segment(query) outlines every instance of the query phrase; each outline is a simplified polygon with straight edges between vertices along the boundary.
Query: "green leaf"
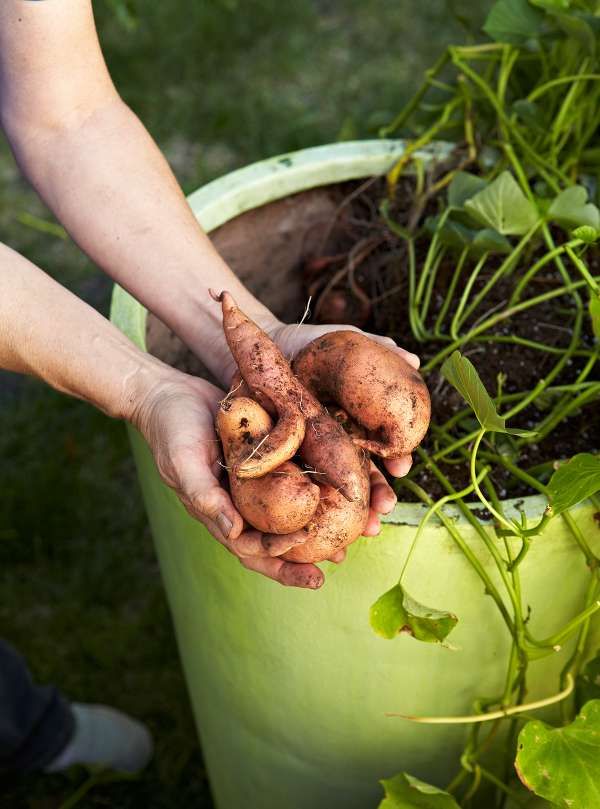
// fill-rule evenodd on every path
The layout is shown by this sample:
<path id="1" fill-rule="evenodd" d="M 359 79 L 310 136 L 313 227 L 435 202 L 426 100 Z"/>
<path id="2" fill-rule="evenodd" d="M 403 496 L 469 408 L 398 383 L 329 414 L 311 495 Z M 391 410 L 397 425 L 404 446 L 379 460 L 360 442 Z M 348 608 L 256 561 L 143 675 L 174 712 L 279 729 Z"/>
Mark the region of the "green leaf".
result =
<path id="1" fill-rule="evenodd" d="M 600 230 L 600 212 L 594 204 L 588 202 L 588 193 L 585 187 L 580 185 L 576 185 L 567 188 L 558 194 L 548 209 L 548 218 L 567 228 L 576 228 L 580 226 L 592 227 L 595 231 Z"/>
<path id="2" fill-rule="evenodd" d="M 489 252 L 492 253 L 502 253 L 509 254 L 512 250 L 512 246 L 510 242 L 507 238 L 491 228 L 484 228 L 476 232 L 472 242 L 472 248 L 477 253 Z"/>
<path id="3" fill-rule="evenodd" d="M 571 0 L 529 0 L 530 4 L 551 12 L 557 12 L 565 10 L 569 8 L 571 4 Z"/>
<path id="4" fill-rule="evenodd" d="M 576 455 L 567 462 L 561 465 L 552 475 L 547 488 L 551 512 L 555 517 L 600 491 L 600 457 L 589 453 L 581 453 Z"/>
<path id="5" fill-rule="evenodd" d="M 517 99 L 512 105 L 512 110 L 521 120 L 524 124 L 533 129 L 539 131 L 544 131 L 546 127 L 546 123 L 541 110 L 535 103 L 526 99 Z"/>
<path id="6" fill-rule="evenodd" d="M 593 333 L 596 339 L 600 341 L 600 298 L 593 293 L 590 293 L 589 306 L 589 313 L 591 320 Z"/>
<path id="7" fill-rule="evenodd" d="M 519 735 L 517 756 L 515 764 L 518 775 L 525 786 L 537 795 L 550 801 L 556 806 L 566 809 L 590 809 L 600 806 L 600 700 L 592 700 L 585 705 L 573 723 L 563 727 L 554 728 L 539 720 L 534 720 L 527 723 Z"/>
<path id="8" fill-rule="evenodd" d="M 600 650 L 594 658 L 587 663 L 577 677 L 576 682 L 576 693 L 578 706 L 581 706 L 591 700 L 600 698 Z"/>
<path id="9" fill-rule="evenodd" d="M 498 413 L 492 400 L 472 363 L 458 351 L 454 352 L 442 365 L 441 372 L 447 381 L 456 388 L 473 410 L 480 424 L 488 431 L 506 433 L 524 437 L 535 435 L 530 431 L 526 431 L 506 428 L 505 420 Z"/>
<path id="10" fill-rule="evenodd" d="M 465 202 L 464 207 L 476 221 L 504 235 L 520 235 L 525 233 L 535 225 L 538 219 L 538 213 L 534 205 L 528 200 L 510 172 L 504 171 L 489 185 L 470 199 Z"/>
<path id="11" fill-rule="evenodd" d="M 465 202 L 477 193 L 487 186 L 487 182 L 482 178 L 469 172 L 459 171 L 454 176 L 448 188 L 448 204 L 453 207 L 462 208 Z"/>
<path id="12" fill-rule="evenodd" d="M 370 622 L 373 629 L 378 635 L 387 639 L 393 639 L 399 634 L 408 634 L 419 640 L 430 643 L 437 643 L 442 642 L 457 623 L 457 617 L 451 613 L 432 609 L 421 604 L 410 597 L 404 590 L 401 585 L 398 584 L 382 595 L 370 608 Z"/>
<path id="13" fill-rule="evenodd" d="M 600 232 L 589 226 L 580 226 L 572 231 L 572 236 L 579 239 L 587 244 L 591 244 L 596 242 L 600 236 Z"/>
<path id="14" fill-rule="evenodd" d="M 386 797 L 379 805 L 379 809 L 460 809 L 459 805 L 450 794 L 424 782 L 406 773 L 401 773 L 391 778 L 381 781 Z"/>
<path id="15" fill-rule="evenodd" d="M 522 45 L 530 39 L 535 38 L 539 35 L 544 17 L 544 13 L 535 8 L 526 0 L 497 0 L 487 17 L 483 29 L 493 40 L 517 45 Z"/>

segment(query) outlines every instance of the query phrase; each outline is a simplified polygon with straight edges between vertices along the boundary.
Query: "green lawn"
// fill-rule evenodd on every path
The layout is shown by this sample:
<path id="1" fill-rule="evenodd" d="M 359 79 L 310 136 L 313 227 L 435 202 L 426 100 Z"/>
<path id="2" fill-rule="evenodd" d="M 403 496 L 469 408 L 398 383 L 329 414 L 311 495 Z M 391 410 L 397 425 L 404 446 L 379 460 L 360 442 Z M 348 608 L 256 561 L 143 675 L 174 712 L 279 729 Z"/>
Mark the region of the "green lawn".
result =
<path id="1" fill-rule="evenodd" d="M 138 780 L 94 786 L 76 805 L 85 809 L 113 806 L 122 809 L 190 809 L 211 805 L 172 632 L 123 426 L 34 382 L 0 373 L 0 636 L 14 643 L 26 656 L 37 679 L 55 682 L 73 699 L 109 702 L 142 718 L 154 729 L 158 753 L 152 766 Z M 285 4 L 271 0 L 223 0 L 201 3 L 173 0 L 141 4 L 138 22 L 113 11 L 122 2 L 95 2 L 103 45 L 117 86 L 159 142 L 186 191 L 226 171 L 262 157 L 327 141 L 377 135 L 377 127 L 391 118 L 418 81 L 419 74 L 449 40 L 462 38 L 461 29 L 442 0 L 418 4 L 405 0 L 299 0 Z M 0 226 L 3 239 L 106 314 L 110 285 L 69 240 L 36 229 L 23 214 L 51 221 L 40 202 L 19 178 L 7 148 L 0 148 Z M 58 809 L 86 782 L 87 774 L 76 770 L 63 777 L 5 778 L 0 784 L 0 805 L 5 809 Z M 452 5 L 463 12 L 482 14 L 481 5 L 465 0 Z"/>

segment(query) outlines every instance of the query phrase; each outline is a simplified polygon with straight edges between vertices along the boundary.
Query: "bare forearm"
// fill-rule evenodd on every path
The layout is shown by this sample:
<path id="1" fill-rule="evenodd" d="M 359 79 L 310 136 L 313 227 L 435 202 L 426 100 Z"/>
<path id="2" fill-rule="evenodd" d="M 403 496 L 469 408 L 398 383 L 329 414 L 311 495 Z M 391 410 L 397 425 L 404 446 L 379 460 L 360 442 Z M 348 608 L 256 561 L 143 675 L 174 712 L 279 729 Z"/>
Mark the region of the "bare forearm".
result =
<path id="1" fill-rule="evenodd" d="M 169 375 L 170 370 L 157 360 L 141 352 L 120 332 L 93 309 L 56 283 L 44 273 L 20 255 L 4 245 L 0 245 L 0 368 L 37 376 L 59 390 L 91 403 L 110 415 L 119 418 L 134 419 L 137 407 L 151 388 Z"/>
<path id="2" fill-rule="evenodd" d="M 208 295 L 208 288 L 229 289 L 253 318 L 267 328 L 273 323 L 272 315 L 241 284 L 218 255 L 199 226 L 165 160 L 138 119 L 116 96 L 108 103 L 95 109 L 90 116 L 67 127 L 39 129 L 11 140 L 20 166 L 37 190 L 81 247 L 95 262 L 172 328 L 204 361 L 217 377 L 225 381 L 231 368 L 231 358 L 222 336 L 219 311 Z"/>

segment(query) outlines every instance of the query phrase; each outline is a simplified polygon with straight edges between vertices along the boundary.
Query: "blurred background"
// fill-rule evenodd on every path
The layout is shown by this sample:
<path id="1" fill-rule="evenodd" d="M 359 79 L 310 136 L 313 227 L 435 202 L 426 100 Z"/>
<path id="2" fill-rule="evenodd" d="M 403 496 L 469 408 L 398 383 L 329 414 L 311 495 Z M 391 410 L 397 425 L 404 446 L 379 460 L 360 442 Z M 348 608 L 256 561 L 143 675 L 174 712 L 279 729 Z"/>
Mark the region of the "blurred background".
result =
<path id="1" fill-rule="evenodd" d="M 99 809 L 194 809 L 212 806 L 165 601 L 123 425 L 38 383 L 0 371 L 0 636 L 17 646 L 27 658 L 36 680 L 55 683 L 73 700 L 110 703 L 145 720 L 155 735 L 157 747 L 154 763 L 138 779 L 110 781 L 75 769 L 66 775 L 0 779 L 1 809 Z M 449 42 L 462 42 L 478 29 L 490 3 L 471 0 L 413 2 L 409 0 L 186 0 L 95 0 L 94 7 L 105 56 L 118 89 L 157 140 L 187 194 L 213 178 L 260 158 L 320 143 L 377 136 L 378 128 L 391 119 L 418 84 L 423 71 Z M 0 238 L 107 315 L 111 284 L 75 247 L 19 175 L 5 141 L 0 144 Z"/>

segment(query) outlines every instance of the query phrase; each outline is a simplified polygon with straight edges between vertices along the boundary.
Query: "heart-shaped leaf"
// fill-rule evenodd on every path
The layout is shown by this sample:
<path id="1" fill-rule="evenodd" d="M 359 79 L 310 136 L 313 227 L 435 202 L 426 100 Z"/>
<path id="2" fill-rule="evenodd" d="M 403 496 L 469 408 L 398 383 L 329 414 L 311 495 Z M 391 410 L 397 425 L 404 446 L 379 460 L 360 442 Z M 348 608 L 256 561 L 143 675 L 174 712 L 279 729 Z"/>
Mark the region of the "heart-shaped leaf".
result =
<path id="1" fill-rule="evenodd" d="M 580 707 L 591 700 L 600 698 L 600 650 L 595 657 L 588 662 L 577 677 L 576 688 L 577 703 Z"/>
<path id="2" fill-rule="evenodd" d="M 525 786 L 537 795 L 548 800 L 554 805 L 563 809 L 589 809 L 600 806 L 600 700 L 592 700 L 583 707 L 575 721 L 564 727 L 554 728 L 539 720 L 534 720 L 527 723 L 519 735 L 517 756 L 515 764 L 518 775 Z"/>
<path id="3" fill-rule="evenodd" d="M 391 778 L 381 781 L 386 797 L 379 805 L 378 809 L 461 809 L 450 794 L 424 782 L 406 773 L 401 773 Z"/>
<path id="4" fill-rule="evenodd" d="M 540 32 L 544 16 L 543 12 L 535 8 L 526 0 L 498 0 L 492 7 L 485 22 L 483 29 L 494 41 L 520 45 L 537 36 Z"/>
<path id="5" fill-rule="evenodd" d="M 491 228 L 484 228 L 476 232 L 472 242 L 472 248 L 475 253 L 481 253 L 485 252 L 494 253 L 502 253 L 509 254 L 512 250 L 512 246 L 510 242 L 507 238 Z"/>
<path id="6" fill-rule="evenodd" d="M 492 400 L 472 363 L 457 350 L 442 365 L 441 372 L 445 379 L 456 388 L 473 410 L 481 426 L 492 432 L 508 433 L 523 437 L 533 436 L 534 432 L 507 428 L 504 419 L 498 413 Z"/>
<path id="7" fill-rule="evenodd" d="M 575 185 L 565 189 L 556 196 L 548 210 L 548 218 L 567 228 L 576 228 L 580 226 L 592 227 L 595 231 L 600 230 L 600 212 L 594 204 L 588 202 L 588 193 L 585 187 L 580 185 Z"/>
<path id="8" fill-rule="evenodd" d="M 596 456 L 589 453 L 581 453 L 576 455 L 567 462 L 561 465 L 553 474 L 548 484 L 549 509 L 554 516 L 561 514 L 577 504 L 583 501 L 600 490 L 600 456 Z"/>
<path id="9" fill-rule="evenodd" d="M 442 224 L 439 216 L 426 218 L 425 229 L 431 234 L 436 233 L 440 242 L 446 246 L 460 250 L 468 247 L 474 256 L 479 256 L 485 252 L 492 253 L 508 253 L 512 252 L 512 246 L 507 238 L 489 228 L 476 229 L 465 225 L 448 216 Z"/>
<path id="10" fill-rule="evenodd" d="M 537 210 L 531 201 L 527 198 L 510 172 L 504 171 L 491 183 L 464 203 L 464 208 L 478 222 L 504 235 L 522 235 L 534 227 L 539 217 Z"/>
<path id="11" fill-rule="evenodd" d="M 398 584 L 382 595 L 370 608 L 370 622 L 372 627 L 377 634 L 387 639 L 393 639 L 399 634 L 408 634 L 419 640 L 430 643 L 438 643 L 444 640 L 457 623 L 457 617 L 451 613 L 432 609 L 421 604 L 410 597 L 404 590 L 401 585 Z"/>
<path id="12" fill-rule="evenodd" d="M 477 193 L 481 191 L 487 184 L 486 180 L 476 175 L 462 171 L 458 171 L 454 176 L 448 188 L 448 204 L 453 207 L 462 208 L 465 202 Z"/>

